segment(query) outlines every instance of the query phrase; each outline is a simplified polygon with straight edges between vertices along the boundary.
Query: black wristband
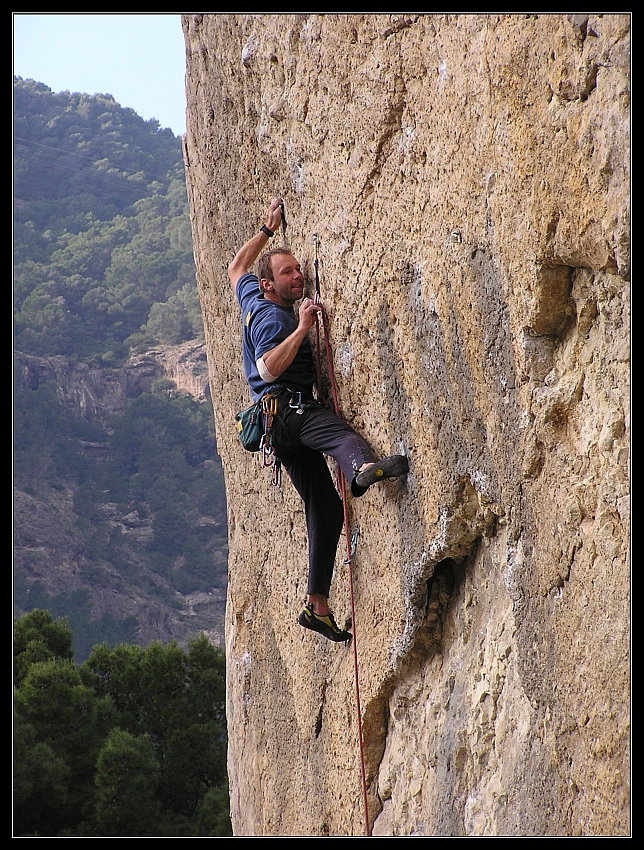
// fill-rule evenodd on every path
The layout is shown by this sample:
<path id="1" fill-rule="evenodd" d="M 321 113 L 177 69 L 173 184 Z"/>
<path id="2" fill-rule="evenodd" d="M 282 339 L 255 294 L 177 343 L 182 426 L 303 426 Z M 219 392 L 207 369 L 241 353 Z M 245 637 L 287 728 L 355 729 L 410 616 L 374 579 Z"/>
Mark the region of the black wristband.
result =
<path id="1" fill-rule="evenodd" d="M 271 238 L 274 236 L 274 232 L 268 229 L 267 225 L 262 225 L 259 232 L 263 232 L 267 237 Z"/>

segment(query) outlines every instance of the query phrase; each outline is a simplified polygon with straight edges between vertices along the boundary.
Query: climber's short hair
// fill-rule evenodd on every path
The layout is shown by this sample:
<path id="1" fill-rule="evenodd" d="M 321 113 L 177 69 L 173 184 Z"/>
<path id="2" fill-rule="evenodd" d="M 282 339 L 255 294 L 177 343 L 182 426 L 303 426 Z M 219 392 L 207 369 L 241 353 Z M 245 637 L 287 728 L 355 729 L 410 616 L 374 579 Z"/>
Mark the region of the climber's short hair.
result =
<path id="1" fill-rule="evenodd" d="M 258 271 L 257 275 L 260 281 L 263 279 L 274 281 L 274 275 L 271 262 L 273 256 L 278 255 L 283 255 L 292 256 L 292 252 L 288 249 L 284 247 L 278 247 L 268 251 L 261 255 L 258 262 Z"/>

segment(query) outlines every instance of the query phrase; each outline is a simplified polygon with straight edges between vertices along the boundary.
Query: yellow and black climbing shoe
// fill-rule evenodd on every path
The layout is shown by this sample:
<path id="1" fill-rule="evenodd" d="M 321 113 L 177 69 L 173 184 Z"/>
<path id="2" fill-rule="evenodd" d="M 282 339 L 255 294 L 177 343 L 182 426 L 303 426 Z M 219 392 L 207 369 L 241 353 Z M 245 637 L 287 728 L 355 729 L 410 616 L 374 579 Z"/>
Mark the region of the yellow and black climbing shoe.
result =
<path id="1" fill-rule="evenodd" d="M 319 633 L 328 639 L 335 642 L 343 642 L 351 639 L 351 633 L 345 630 L 341 630 L 335 622 L 331 612 L 324 616 L 318 615 L 314 612 L 312 606 L 307 603 L 298 618 L 298 623 L 303 627 L 315 631 Z"/>
<path id="2" fill-rule="evenodd" d="M 357 474 L 354 480 L 354 485 L 352 489 L 357 491 L 361 490 L 364 492 L 369 487 L 374 484 L 391 478 L 395 478 L 405 474 L 409 471 L 409 465 L 407 457 L 403 455 L 394 455 L 385 458 L 371 465 L 361 473 Z M 358 495 L 355 491 L 353 495 Z"/>

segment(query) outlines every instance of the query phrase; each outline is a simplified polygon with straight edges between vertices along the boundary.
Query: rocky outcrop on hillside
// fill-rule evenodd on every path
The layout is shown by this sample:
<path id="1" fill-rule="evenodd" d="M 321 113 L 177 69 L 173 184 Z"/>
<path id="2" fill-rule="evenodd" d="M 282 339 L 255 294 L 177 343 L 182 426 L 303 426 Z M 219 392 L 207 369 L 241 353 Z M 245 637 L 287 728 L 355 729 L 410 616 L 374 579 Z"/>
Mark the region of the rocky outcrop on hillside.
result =
<path id="1" fill-rule="evenodd" d="M 47 383 L 56 387 L 58 396 L 66 402 L 76 415 L 91 421 L 107 422 L 111 416 L 122 413 L 129 401 L 144 392 L 149 392 L 154 380 L 165 377 L 173 381 L 178 391 L 187 393 L 200 401 L 206 398 L 208 391 L 208 370 L 204 341 L 195 340 L 172 346 L 165 346 L 132 355 L 122 367 L 110 369 L 90 366 L 86 363 L 72 361 L 62 355 L 39 357 L 14 351 L 14 389 L 19 392 Z"/>
<path id="2" fill-rule="evenodd" d="M 186 171 L 219 447 L 226 477 L 230 555 L 226 630 L 232 821 L 236 835 L 625 835 L 629 833 L 629 574 L 630 304 L 629 217 L 630 19 L 628 15 L 183 15 L 187 63 Z M 329 320 L 342 412 L 381 455 L 402 451 L 410 457 L 410 475 L 349 504 L 350 519 L 361 530 L 355 561 L 356 636 L 368 811 L 363 807 L 352 647 L 330 646 L 295 623 L 306 588 L 306 544 L 302 507 L 289 481 L 273 489 L 268 473 L 238 447 L 232 417 L 249 400 L 241 369 L 239 316 L 226 276 L 226 263 L 262 223 L 269 200 L 277 194 L 285 198 L 290 246 L 312 277 L 312 233 L 319 233 L 322 296 Z M 340 623 L 350 611 L 347 567 L 339 550 L 331 599 Z"/>

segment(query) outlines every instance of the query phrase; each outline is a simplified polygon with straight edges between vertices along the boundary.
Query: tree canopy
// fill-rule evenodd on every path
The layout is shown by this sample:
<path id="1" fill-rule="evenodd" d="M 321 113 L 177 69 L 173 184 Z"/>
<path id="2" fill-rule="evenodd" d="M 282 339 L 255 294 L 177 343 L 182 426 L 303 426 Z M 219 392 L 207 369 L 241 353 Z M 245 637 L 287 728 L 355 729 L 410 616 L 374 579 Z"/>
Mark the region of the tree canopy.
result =
<path id="1" fill-rule="evenodd" d="M 122 644 L 110 649 L 105 644 L 95 646 L 86 661 L 78 667 L 70 656 L 72 636 L 65 620 L 55 620 L 49 612 L 35 610 L 14 621 L 15 702 L 14 751 L 14 824 L 16 837 L 71 836 L 101 837 L 134 836 L 192 837 L 230 835 L 226 769 L 225 676 L 223 652 L 200 634 L 184 650 L 176 644 L 152 643 L 145 648 Z"/>

